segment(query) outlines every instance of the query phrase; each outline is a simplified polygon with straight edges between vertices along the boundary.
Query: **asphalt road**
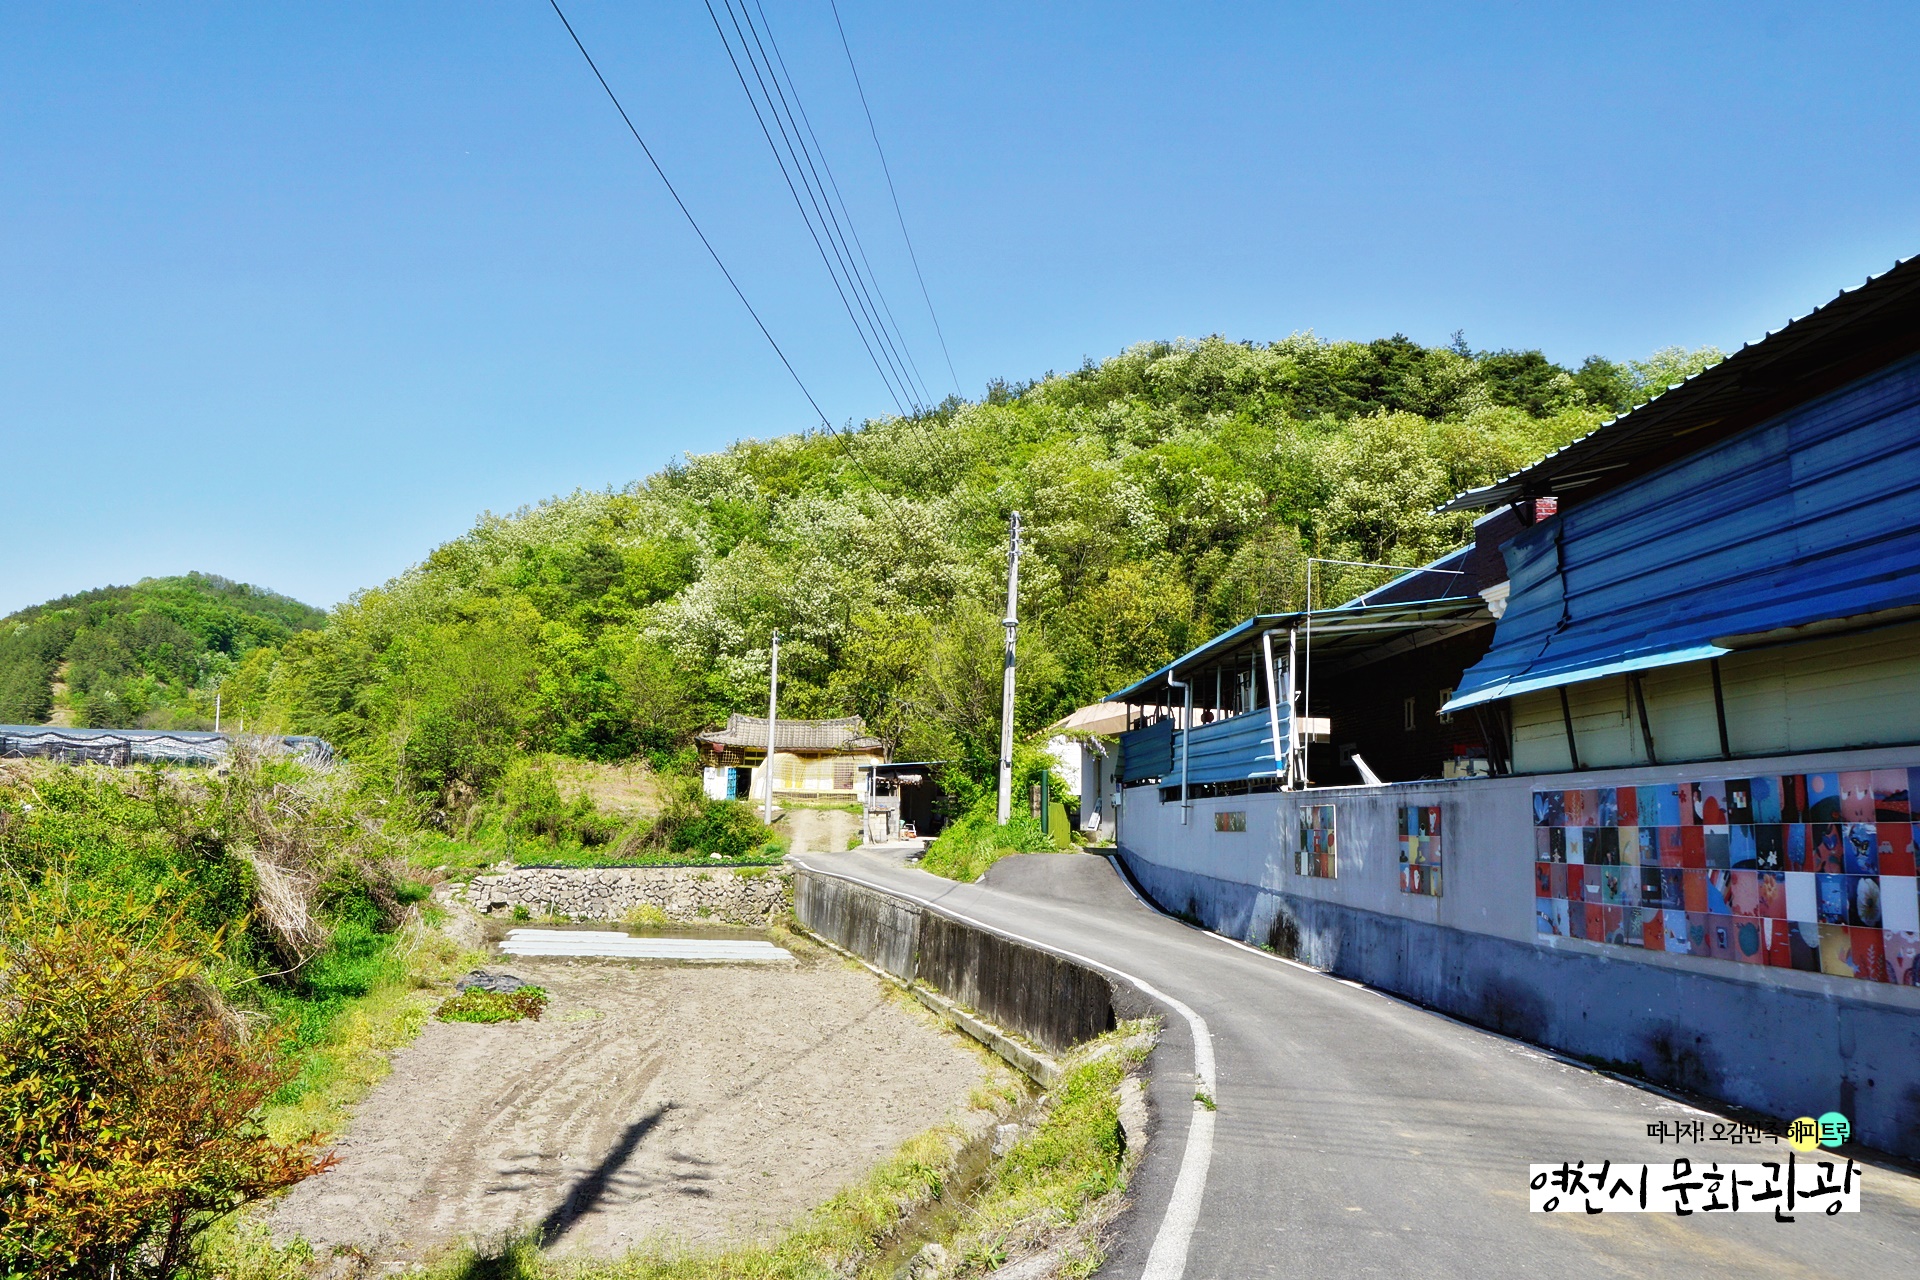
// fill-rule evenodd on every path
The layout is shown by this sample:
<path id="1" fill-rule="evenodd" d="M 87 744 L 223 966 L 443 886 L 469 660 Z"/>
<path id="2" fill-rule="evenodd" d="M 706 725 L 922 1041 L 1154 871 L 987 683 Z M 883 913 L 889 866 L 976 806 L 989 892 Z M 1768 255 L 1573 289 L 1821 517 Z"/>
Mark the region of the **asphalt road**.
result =
<path id="1" fill-rule="evenodd" d="M 1920 1180 L 1882 1164 L 1863 1167 L 1861 1212 L 1828 1217 L 1815 1210 L 1778 1224 L 1769 1215 L 1543 1214 L 1528 1212 L 1528 1165 L 1561 1160 L 1754 1163 L 1785 1159 L 1786 1146 L 1658 1142 L 1646 1134 L 1649 1122 L 1716 1117 L 1516 1042 L 1186 926 L 1141 904 L 1106 860 L 1084 854 L 1006 858 L 978 885 L 955 884 L 902 864 L 899 854 L 857 851 L 798 858 L 814 870 L 856 879 L 1053 949 L 1079 954 L 1148 983 L 1204 1019 L 1217 1063 L 1211 1153 L 1183 1270 L 1186 1277 L 1452 1276 L 1497 1277 L 1903 1276 L 1920 1264 Z M 1134 1187 L 1136 1202 L 1101 1276 L 1140 1278 L 1165 1225 L 1195 1114 L 1193 1043 L 1185 1018 L 1172 1011 L 1154 1065 L 1155 1136 Z M 1155 1277 L 1173 1277 L 1164 1245 L 1154 1260 Z"/>

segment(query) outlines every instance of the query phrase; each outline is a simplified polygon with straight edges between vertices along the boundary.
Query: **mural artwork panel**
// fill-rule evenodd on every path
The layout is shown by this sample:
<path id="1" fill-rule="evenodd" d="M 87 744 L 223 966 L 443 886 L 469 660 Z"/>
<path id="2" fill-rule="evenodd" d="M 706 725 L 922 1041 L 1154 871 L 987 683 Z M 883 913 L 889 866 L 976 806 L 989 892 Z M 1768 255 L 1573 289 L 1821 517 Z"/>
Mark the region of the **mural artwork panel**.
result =
<path id="1" fill-rule="evenodd" d="M 1442 893 L 1441 812 L 1439 806 L 1401 806 L 1399 810 L 1399 835 L 1400 839 L 1399 870 L 1401 892 L 1439 897 Z"/>
<path id="2" fill-rule="evenodd" d="M 1674 782 L 1628 787 L 1534 791 L 1536 929 L 1539 934 L 1913 986 L 1920 968 L 1920 897 L 1915 888 L 1920 835 L 1911 803 L 1920 767 Z"/>
<path id="3" fill-rule="evenodd" d="M 1310 805 L 1301 809 L 1299 841 L 1296 851 L 1296 874 L 1321 878 L 1336 878 L 1337 868 L 1335 805 Z"/>

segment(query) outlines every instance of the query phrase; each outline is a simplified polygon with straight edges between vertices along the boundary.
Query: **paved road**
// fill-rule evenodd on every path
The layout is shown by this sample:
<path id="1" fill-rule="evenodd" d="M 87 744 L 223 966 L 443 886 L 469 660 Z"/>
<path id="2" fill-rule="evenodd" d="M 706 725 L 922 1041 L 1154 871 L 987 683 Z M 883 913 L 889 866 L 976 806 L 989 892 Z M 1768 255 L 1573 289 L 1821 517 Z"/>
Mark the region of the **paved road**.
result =
<path id="1" fill-rule="evenodd" d="M 1703 1117 L 1687 1106 L 1345 981 L 1241 947 L 1145 908 L 1104 859 L 1083 855 L 1040 855 L 1003 860 L 977 885 L 958 885 L 901 864 L 898 855 L 858 851 L 800 857 L 808 867 L 887 889 L 1013 935 L 1082 955 L 1142 979 L 1204 1018 L 1218 1064 L 1212 1151 L 1184 1273 L 1193 1278 L 1276 1276 L 1664 1277 L 1911 1276 L 1920 1260 L 1920 1180 L 1876 1165 L 1864 1169 L 1861 1212 L 1833 1217 L 1804 1213 L 1787 1225 L 1763 1215 L 1550 1215 L 1528 1213 L 1527 1165 L 1560 1160 L 1670 1161 L 1674 1156 L 1747 1163 L 1784 1158 L 1785 1147 L 1702 1144 L 1679 1151 L 1646 1136 L 1648 1122 Z M 1155 1066 L 1153 1100 L 1160 1127 L 1135 1187 L 1137 1204 L 1102 1276 L 1141 1277 L 1167 1214 L 1192 1121 L 1193 1051 L 1184 1018 L 1172 1015 Z"/>

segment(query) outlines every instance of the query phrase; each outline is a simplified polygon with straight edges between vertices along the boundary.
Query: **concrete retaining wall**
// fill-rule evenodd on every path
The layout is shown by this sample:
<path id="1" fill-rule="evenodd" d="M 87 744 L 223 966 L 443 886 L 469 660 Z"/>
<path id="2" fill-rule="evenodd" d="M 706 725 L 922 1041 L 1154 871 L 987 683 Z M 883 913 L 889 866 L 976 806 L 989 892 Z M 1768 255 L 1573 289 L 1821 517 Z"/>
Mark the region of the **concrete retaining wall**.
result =
<path id="1" fill-rule="evenodd" d="M 797 918 L 809 930 L 905 981 L 919 980 L 993 1022 L 1056 1054 L 1115 1026 L 1114 989 L 1106 977 L 1092 969 L 924 909 L 915 904 L 803 869 L 794 875 L 794 907 Z"/>
<path id="2" fill-rule="evenodd" d="M 755 870 L 638 867 L 601 869 L 529 868 L 478 876 L 467 887 L 467 901 L 482 913 L 502 913 L 520 906 L 535 914 L 585 920 L 620 920 L 640 906 L 651 906 L 675 921 L 717 920 L 738 924 L 762 924 L 787 910 L 791 901 L 790 874 L 784 866 Z"/>

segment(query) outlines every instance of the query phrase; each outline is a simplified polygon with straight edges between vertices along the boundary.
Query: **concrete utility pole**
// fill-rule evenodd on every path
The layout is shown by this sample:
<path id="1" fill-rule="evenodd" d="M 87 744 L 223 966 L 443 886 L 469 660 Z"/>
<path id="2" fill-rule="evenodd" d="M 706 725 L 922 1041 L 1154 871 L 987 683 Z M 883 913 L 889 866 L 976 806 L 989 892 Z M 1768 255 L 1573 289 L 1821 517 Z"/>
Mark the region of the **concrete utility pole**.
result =
<path id="1" fill-rule="evenodd" d="M 770 826 L 773 820 L 774 774 L 774 760 L 776 745 L 778 660 L 779 636 L 776 629 L 772 635 L 772 646 L 770 664 L 770 684 L 766 762 L 766 786 L 763 819 Z"/>
<path id="2" fill-rule="evenodd" d="M 998 781 L 997 822 L 1004 827 L 1010 819 L 1014 722 L 1016 637 L 1017 623 L 1018 569 L 1021 550 L 1020 539 L 1021 521 L 1017 511 L 1011 515 L 1007 612 L 1003 622 L 1005 633 L 1000 751 Z"/>

